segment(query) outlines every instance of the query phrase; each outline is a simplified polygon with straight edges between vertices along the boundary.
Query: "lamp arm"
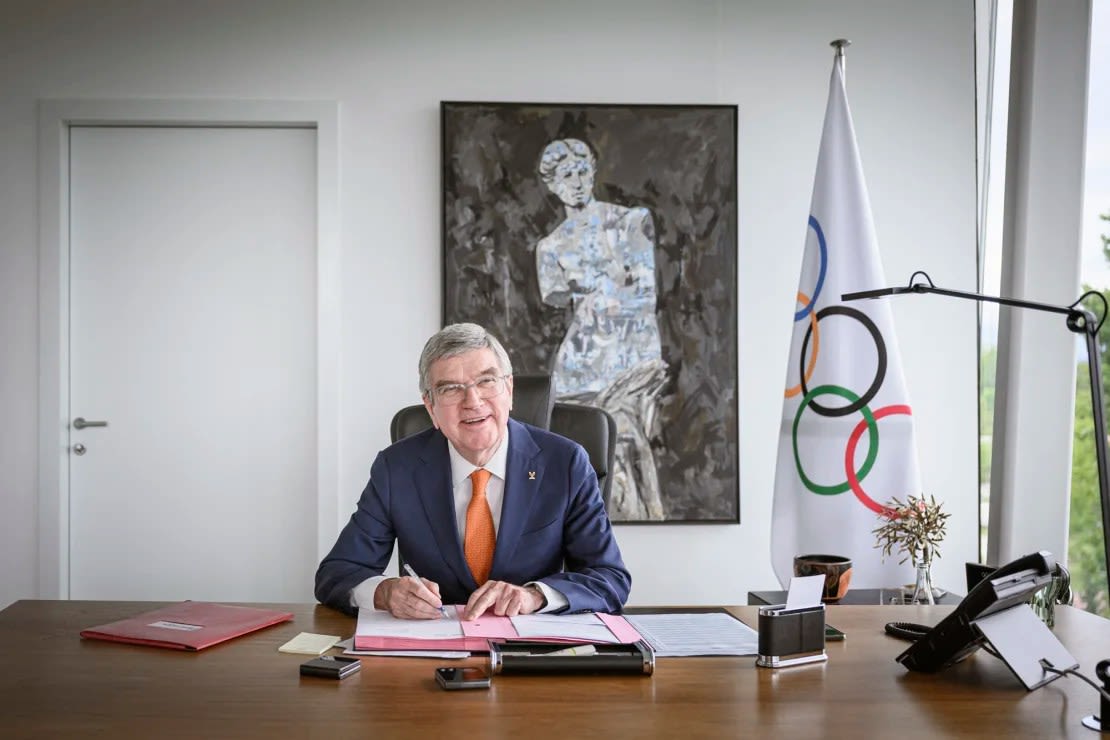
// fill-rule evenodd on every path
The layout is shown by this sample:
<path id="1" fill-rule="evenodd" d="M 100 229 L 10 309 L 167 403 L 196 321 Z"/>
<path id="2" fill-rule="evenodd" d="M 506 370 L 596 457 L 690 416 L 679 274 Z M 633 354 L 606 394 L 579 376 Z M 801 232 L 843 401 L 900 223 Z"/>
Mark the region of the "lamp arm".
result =
<path id="1" fill-rule="evenodd" d="M 1103 403 L 1101 359 L 1098 334 L 1110 311 L 1105 296 L 1097 291 L 1087 291 L 1068 307 L 970 292 L 937 288 L 925 271 L 915 271 L 906 286 L 868 290 L 842 294 L 841 300 L 848 301 L 912 293 L 923 294 L 927 293 L 1065 315 L 1067 328 L 1072 332 L 1084 334 L 1087 350 L 1092 409 L 1104 544 L 1104 559 L 1107 571 L 1108 587 L 1110 587 L 1110 462 L 1107 451 L 1107 432 Z M 1086 298 L 1097 298 L 1102 304 L 1102 316 L 1097 316 L 1082 305 Z M 921 275 L 922 281 L 914 282 Z"/>

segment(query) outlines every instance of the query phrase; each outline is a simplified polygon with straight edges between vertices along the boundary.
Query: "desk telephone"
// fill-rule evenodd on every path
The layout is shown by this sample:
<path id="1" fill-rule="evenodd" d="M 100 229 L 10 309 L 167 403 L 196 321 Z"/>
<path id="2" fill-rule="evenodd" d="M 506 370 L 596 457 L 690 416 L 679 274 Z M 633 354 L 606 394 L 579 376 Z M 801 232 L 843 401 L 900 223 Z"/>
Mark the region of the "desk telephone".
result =
<path id="1" fill-rule="evenodd" d="M 1049 584 L 1056 564 L 1053 556 L 1044 550 L 1017 559 L 997 569 L 978 583 L 952 612 L 896 658 L 909 670 L 935 672 L 956 663 L 976 651 L 985 641 L 985 637 L 974 621 L 1026 602 L 1039 590 Z"/>

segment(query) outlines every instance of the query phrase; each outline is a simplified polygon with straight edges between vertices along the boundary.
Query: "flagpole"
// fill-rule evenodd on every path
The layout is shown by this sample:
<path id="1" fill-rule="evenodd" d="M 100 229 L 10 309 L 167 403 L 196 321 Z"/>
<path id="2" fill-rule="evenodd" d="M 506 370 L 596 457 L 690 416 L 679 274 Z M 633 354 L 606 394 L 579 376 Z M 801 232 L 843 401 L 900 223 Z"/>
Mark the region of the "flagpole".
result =
<path id="1" fill-rule="evenodd" d="M 830 44 L 835 50 L 835 58 L 840 61 L 842 72 L 844 68 L 845 49 L 853 43 L 850 40 L 841 38 L 832 41 Z"/>
<path id="2" fill-rule="evenodd" d="M 873 530 L 888 500 L 921 490 L 912 408 L 909 403 L 890 308 L 884 304 L 860 308 L 841 305 L 840 294 L 856 288 L 865 275 L 881 281 L 883 273 L 867 192 L 843 80 L 844 56 L 849 40 L 837 39 L 829 44 L 834 50 L 803 253 L 783 399 L 772 511 L 771 556 L 776 577 L 785 589 L 793 574 L 793 558 L 804 553 L 834 553 L 853 560 L 853 587 L 878 588 L 905 582 L 905 572 L 893 558 L 885 561 L 874 545 Z M 903 417 L 880 432 L 878 420 L 895 415 Z M 842 328 L 845 321 L 861 326 L 863 332 Z M 828 405 L 828 395 L 844 400 Z M 883 463 L 872 468 L 881 453 Z M 845 459 L 855 463 L 846 471 Z"/>
<path id="3" fill-rule="evenodd" d="M 851 42 L 847 39 L 837 39 L 828 42 L 830 46 L 837 50 L 833 57 L 834 63 L 840 62 L 840 77 L 844 79 L 844 50 L 851 46 Z"/>

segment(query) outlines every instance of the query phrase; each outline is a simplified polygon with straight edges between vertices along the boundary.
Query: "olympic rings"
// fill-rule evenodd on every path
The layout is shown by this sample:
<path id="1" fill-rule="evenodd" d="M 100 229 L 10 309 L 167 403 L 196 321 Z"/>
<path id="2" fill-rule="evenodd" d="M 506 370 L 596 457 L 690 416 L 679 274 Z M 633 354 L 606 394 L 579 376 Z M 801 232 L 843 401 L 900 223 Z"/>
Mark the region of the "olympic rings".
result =
<path id="1" fill-rule="evenodd" d="M 842 315 L 854 318 L 862 324 L 871 335 L 876 347 L 877 363 L 875 376 L 869 388 L 849 405 L 838 408 L 829 408 L 816 403 L 811 404 L 815 412 L 824 416 L 836 417 L 849 415 L 865 407 L 877 394 L 885 378 L 887 363 L 887 356 L 885 342 L 875 323 L 865 314 L 859 310 L 838 305 L 833 305 L 820 310 L 817 314 L 818 322 L 827 316 Z M 799 359 L 801 369 L 804 365 L 807 348 L 813 327 L 807 328 L 801 347 Z M 800 384 L 803 392 L 808 393 L 806 376 L 802 373 Z"/>
<path id="2" fill-rule="evenodd" d="M 819 495 L 837 495 L 850 490 L 865 507 L 878 514 L 889 514 L 891 510 L 872 499 L 864 490 L 861 482 L 870 473 L 877 458 L 879 445 L 878 420 L 896 414 L 913 415 L 910 406 L 905 404 L 887 405 L 873 412 L 868 405 L 876 396 L 884 383 L 889 363 L 885 341 L 875 322 L 862 311 L 840 305 L 830 305 L 818 311 L 816 307 L 824 285 L 828 267 L 828 250 L 824 232 L 818 220 L 811 214 L 807 223 L 817 237 L 819 268 L 812 299 L 799 289 L 795 300 L 802 306 L 794 313 L 795 322 L 809 318 L 798 359 L 799 383 L 784 390 L 787 399 L 803 394 L 792 424 L 792 441 L 795 465 L 799 477 L 808 490 Z M 809 390 L 808 385 L 812 379 L 820 349 L 820 320 L 837 315 L 855 319 L 869 332 L 875 345 L 877 361 L 875 376 L 862 396 L 838 385 L 824 384 Z M 833 485 L 822 485 L 811 480 L 804 471 L 799 451 L 798 431 L 802 414 L 807 407 L 823 417 L 842 417 L 859 411 L 863 418 L 854 428 L 848 438 L 843 461 L 846 481 Z M 859 470 L 854 470 L 855 453 L 865 428 L 868 432 L 869 444 L 867 454 Z M 848 401 L 847 405 L 837 408 L 820 405 L 815 399 L 822 395 L 836 395 Z M 813 338 L 812 355 L 807 359 L 811 334 Z"/>
<path id="3" fill-rule="evenodd" d="M 792 438 L 796 469 L 800 478 L 809 490 L 820 495 L 836 495 L 849 491 L 851 479 L 833 486 L 826 486 L 815 483 L 804 472 L 799 453 L 797 433 L 802 413 L 808 406 L 817 407 L 811 400 L 818 395 L 831 394 L 840 396 L 851 402 L 857 402 L 859 398 L 855 393 L 842 387 L 833 385 L 823 385 L 808 391 L 801 401 L 792 426 Z M 862 406 L 863 422 L 869 430 L 869 447 L 867 456 L 859 471 L 854 477 L 857 482 L 867 476 L 873 466 L 878 453 L 879 442 L 877 425 L 869 408 Z"/>

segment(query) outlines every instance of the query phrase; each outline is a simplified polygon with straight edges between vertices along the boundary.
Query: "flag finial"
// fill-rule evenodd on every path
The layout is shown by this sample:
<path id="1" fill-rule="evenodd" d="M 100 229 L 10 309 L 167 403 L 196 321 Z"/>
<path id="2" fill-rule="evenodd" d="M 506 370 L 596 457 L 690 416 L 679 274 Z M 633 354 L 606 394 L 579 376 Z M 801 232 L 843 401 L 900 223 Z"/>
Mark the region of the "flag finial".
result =
<path id="1" fill-rule="evenodd" d="M 842 58 L 844 57 L 846 47 L 851 46 L 851 41 L 847 39 L 837 39 L 830 42 L 830 45 L 836 49 L 836 56 Z"/>

